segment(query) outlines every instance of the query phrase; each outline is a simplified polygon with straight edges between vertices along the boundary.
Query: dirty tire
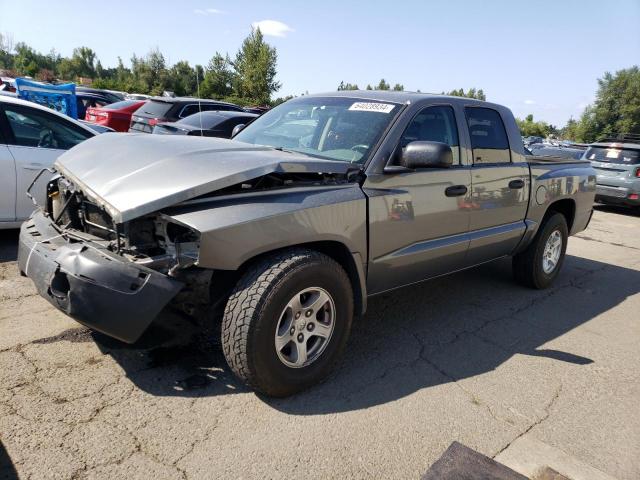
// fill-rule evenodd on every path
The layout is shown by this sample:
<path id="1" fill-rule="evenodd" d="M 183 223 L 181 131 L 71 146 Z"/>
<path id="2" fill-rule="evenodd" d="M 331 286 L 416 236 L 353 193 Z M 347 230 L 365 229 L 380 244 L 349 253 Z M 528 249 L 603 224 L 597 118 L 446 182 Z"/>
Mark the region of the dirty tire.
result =
<path id="1" fill-rule="evenodd" d="M 531 288 L 540 289 L 548 288 L 553 282 L 561 270 L 564 259 L 567 246 L 568 234 L 568 229 L 565 217 L 559 213 L 552 213 L 543 220 L 543 222 L 530 245 L 522 252 L 514 256 L 512 260 L 512 265 L 514 277 L 518 283 Z M 559 231 L 562 239 L 562 246 L 559 260 L 551 272 L 545 273 L 543 266 L 543 259 L 545 246 L 548 239 L 555 231 Z"/>
<path id="2" fill-rule="evenodd" d="M 251 388 L 270 396 L 283 397 L 296 393 L 322 381 L 331 371 L 343 352 L 349 335 L 353 316 L 353 290 L 349 279 L 343 268 L 331 258 L 321 253 L 305 249 L 290 249 L 266 257 L 251 265 L 241 277 L 231 294 L 225 308 L 222 325 L 222 344 L 225 357 L 232 371 Z M 324 350 L 312 364 L 298 368 L 289 367 L 278 358 L 274 342 L 277 325 L 283 310 L 291 298 L 304 288 L 319 287 L 327 291 L 334 300 L 336 313 L 333 333 Z"/>

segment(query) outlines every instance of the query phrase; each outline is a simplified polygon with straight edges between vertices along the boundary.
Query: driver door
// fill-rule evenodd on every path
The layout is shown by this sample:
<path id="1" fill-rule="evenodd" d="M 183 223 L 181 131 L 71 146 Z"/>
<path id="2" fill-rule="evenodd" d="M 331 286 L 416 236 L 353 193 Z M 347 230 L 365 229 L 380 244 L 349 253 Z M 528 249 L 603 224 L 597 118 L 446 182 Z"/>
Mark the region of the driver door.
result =
<path id="1" fill-rule="evenodd" d="M 92 135 L 62 118 L 57 115 L 23 105 L 5 103 L 2 108 L 8 135 L 7 147 L 15 162 L 16 177 L 16 221 L 26 220 L 35 208 L 32 201 L 27 197 L 26 192 L 31 183 L 42 169 L 52 167 L 55 161 L 63 152 Z M 46 191 L 46 184 L 50 178 L 51 174 L 43 174 L 32 189 L 32 193 L 40 206 L 44 204 Z"/>
<path id="2" fill-rule="evenodd" d="M 422 109 L 410 122 L 400 138 L 399 149 L 414 141 L 436 141 L 446 143 L 451 147 L 454 159 L 451 168 L 426 168 L 403 172 L 395 172 L 368 175 L 363 189 L 369 198 L 369 240 L 368 288 L 370 295 L 451 272 L 462 268 L 469 244 L 468 234 L 469 224 L 469 202 L 471 190 L 471 174 L 462 161 L 461 148 L 459 140 L 459 120 L 451 105 L 433 105 Z"/>

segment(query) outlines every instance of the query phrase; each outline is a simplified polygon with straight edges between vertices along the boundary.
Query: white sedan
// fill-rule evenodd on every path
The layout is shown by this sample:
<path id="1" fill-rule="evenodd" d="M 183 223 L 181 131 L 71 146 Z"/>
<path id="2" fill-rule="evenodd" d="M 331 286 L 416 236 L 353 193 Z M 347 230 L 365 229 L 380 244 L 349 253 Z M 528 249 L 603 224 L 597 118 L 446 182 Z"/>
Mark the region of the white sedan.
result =
<path id="1" fill-rule="evenodd" d="M 34 211 L 34 203 L 25 193 L 35 178 L 43 169 L 51 167 L 59 155 L 81 142 L 96 135 L 96 131 L 67 116 L 37 104 L 9 96 L 0 95 L 0 229 L 16 228 Z M 46 183 L 52 175 L 45 171 L 31 190 L 39 204 L 43 204 Z"/>

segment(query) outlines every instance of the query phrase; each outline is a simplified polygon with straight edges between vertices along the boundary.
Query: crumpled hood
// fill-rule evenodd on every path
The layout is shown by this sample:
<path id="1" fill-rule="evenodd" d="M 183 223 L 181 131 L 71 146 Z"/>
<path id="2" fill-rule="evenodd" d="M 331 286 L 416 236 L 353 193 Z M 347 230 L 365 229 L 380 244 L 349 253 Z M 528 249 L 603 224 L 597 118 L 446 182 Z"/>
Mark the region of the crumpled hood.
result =
<path id="1" fill-rule="evenodd" d="M 306 172 L 345 173 L 355 166 L 346 162 L 324 160 L 230 140 L 214 138 L 188 137 L 168 135 L 108 133 L 97 136 L 82 143 L 60 156 L 55 164 L 56 169 L 80 188 L 84 194 L 104 207 L 118 224 L 175 204 L 271 173 L 278 172 L 302 173 Z"/>

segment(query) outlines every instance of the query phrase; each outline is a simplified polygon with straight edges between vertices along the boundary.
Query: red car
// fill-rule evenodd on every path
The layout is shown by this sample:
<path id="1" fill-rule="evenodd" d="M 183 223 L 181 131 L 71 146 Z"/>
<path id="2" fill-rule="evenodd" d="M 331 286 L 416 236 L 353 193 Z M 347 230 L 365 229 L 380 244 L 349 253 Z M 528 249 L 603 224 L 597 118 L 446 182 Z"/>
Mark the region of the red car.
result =
<path id="1" fill-rule="evenodd" d="M 128 132 L 132 114 L 147 101 L 143 100 L 125 100 L 100 107 L 91 107 L 86 110 L 85 120 L 90 122 L 109 127 L 119 132 Z"/>

